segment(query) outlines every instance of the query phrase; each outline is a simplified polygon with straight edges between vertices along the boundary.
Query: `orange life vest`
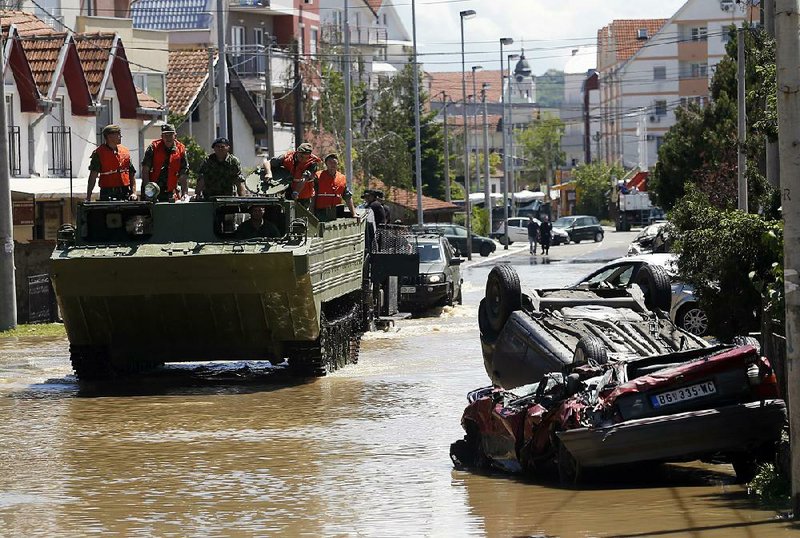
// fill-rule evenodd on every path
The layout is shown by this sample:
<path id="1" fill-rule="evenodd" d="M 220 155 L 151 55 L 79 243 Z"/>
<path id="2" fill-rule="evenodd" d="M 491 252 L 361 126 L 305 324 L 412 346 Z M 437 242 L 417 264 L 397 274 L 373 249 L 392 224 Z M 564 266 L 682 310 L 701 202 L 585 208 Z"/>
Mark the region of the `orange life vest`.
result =
<path id="1" fill-rule="evenodd" d="M 341 202 L 343 194 L 346 188 L 346 178 L 342 173 L 338 172 L 332 177 L 327 169 L 317 173 L 318 183 L 318 189 L 315 207 L 319 209 L 323 209 L 336 206 Z"/>
<path id="2" fill-rule="evenodd" d="M 104 188 L 121 187 L 130 185 L 130 179 L 129 174 L 131 162 L 129 150 L 124 146 L 118 144 L 116 152 L 109 145 L 103 144 L 96 149 L 100 162 L 101 171 L 99 173 L 99 187 Z"/>
<path id="3" fill-rule="evenodd" d="M 178 183 L 178 175 L 180 170 L 182 158 L 185 156 L 185 146 L 181 142 L 176 140 L 176 150 L 169 154 L 169 159 L 167 179 L 167 192 L 174 192 Z M 150 170 L 149 180 L 152 182 L 157 182 L 159 176 L 167 154 L 165 145 L 162 139 L 154 140 L 151 145 L 153 149 L 153 158 Z"/>
<path id="4" fill-rule="evenodd" d="M 321 163 L 321 159 L 315 155 L 311 154 L 309 159 L 301 165 L 295 158 L 296 151 L 288 151 L 285 155 L 282 165 L 291 175 L 294 180 L 302 180 L 304 172 L 312 166 L 318 163 Z M 297 199 L 309 199 L 313 197 L 315 193 L 313 181 L 307 181 L 298 194 Z"/>

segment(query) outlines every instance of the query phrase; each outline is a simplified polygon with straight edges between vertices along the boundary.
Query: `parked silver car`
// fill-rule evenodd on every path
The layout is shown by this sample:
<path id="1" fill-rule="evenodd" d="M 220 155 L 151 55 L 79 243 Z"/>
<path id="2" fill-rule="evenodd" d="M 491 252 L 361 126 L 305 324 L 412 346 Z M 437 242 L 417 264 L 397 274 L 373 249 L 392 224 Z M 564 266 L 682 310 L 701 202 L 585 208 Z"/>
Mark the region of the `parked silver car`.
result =
<path id="1" fill-rule="evenodd" d="M 512 217 L 508 219 L 508 243 L 519 242 L 528 243 L 528 238 L 527 229 L 528 221 L 528 217 Z M 564 229 L 554 227 L 552 230 L 552 240 L 551 245 L 556 245 L 569 243 L 570 239 L 568 234 Z M 503 244 L 505 243 L 505 233 L 503 224 L 501 221 L 495 231 L 490 234 L 491 238 L 496 240 Z M 537 218 L 532 219 L 539 224 L 542 224 Z"/>
<path id="2" fill-rule="evenodd" d="M 636 276 L 642 266 L 646 264 L 663 266 L 672 279 L 672 299 L 670 311 L 670 317 L 677 326 L 695 335 L 704 336 L 708 333 L 708 316 L 699 305 L 698 299 L 692 286 L 676 280 L 676 255 L 668 253 L 660 253 L 629 256 L 613 261 L 583 278 L 577 285 L 612 287 L 624 286 L 636 281 Z"/>

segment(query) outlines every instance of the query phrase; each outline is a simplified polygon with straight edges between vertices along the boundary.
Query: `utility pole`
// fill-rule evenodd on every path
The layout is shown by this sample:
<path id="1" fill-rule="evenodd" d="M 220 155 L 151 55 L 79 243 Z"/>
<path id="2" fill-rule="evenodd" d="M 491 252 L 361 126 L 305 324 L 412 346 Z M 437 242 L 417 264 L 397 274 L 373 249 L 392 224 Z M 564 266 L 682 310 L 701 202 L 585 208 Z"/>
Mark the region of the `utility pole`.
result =
<path id="1" fill-rule="evenodd" d="M 800 122 L 800 43 L 797 36 L 800 29 L 800 0 L 775 0 L 775 11 L 782 15 L 775 20 L 777 42 L 776 57 L 777 79 L 777 107 L 782 203 L 784 223 L 784 276 L 786 319 L 786 334 L 787 402 L 790 427 L 792 508 L 795 520 L 800 518 L 800 295 L 797 291 L 800 286 L 800 147 L 797 143 L 796 129 Z"/>
<path id="2" fill-rule="evenodd" d="M 766 176 L 768 183 L 776 189 L 780 189 L 780 166 L 778 146 L 778 142 L 767 140 L 766 145 Z M 762 0 L 764 19 L 764 26 L 768 35 L 774 38 L 776 37 L 775 28 L 775 0 Z"/>
<path id="3" fill-rule="evenodd" d="M 217 96 L 215 94 L 215 85 L 211 82 L 215 80 L 215 72 L 214 61 L 216 53 L 212 47 L 208 47 L 208 93 L 207 97 L 208 137 L 209 135 L 208 143 L 209 147 L 216 137 L 216 132 L 215 123 L 213 119 L 214 115 L 214 106 L 217 100 Z"/>
<path id="4" fill-rule="evenodd" d="M 265 118 L 267 130 L 268 148 L 268 153 L 269 157 L 275 156 L 274 137 L 273 99 L 272 90 L 271 63 L 272 53 L 271 55 L 272 40 L 271 36 L 267 34 L 265 54 L 266 55 L 265 72 Z"/>
<path id="5" fill-rule="evenodd" d="M 737 94 L 738 122 L 737 126 L 738 134 L 738 146 L 737 164 L 738 180 L 738 209 L 747 212 L 748 210 L 748 193 L 746 173 L 746 152 L 745 148 L 746 138 L 746 127 L 747 123 L 746 112 L 745 79 L 745 28 L 739 28 L 737 32 Z"/>
<path id="6" fill-rule="evenodd" d="M 449 204 L 451 201 L 450 170 L 449 145 L 448 124 L 447 108 L 449 104 L 447 94 L 443 93 L 444 106 L 443 109 L 444 133 L 444 156 L 445 194 L 446 200 Z"/>
<path id="7" fill-rule="evenodd" d="M 294 103 L 295 145 L 296 149 L 304 140 L 303 115 L 302 102 L 302 79 L 300 71 L 300 40 L 295 40 L 294 71 L 294 86 L 292 91 Z"/>
<path id="8" fill-rule="evenodd" d="M 217 67 L 218 111 L 219 135 L 223 137 L 228 137 L 227 104 L 227 70 L 225 36 L 225 12 L 224 8 L 227 3 L 222 0 L 217 0 L 217 19 L 218 41 L 218 48 L 219 54 Z"/>
<path id="9" fill-rule="evenodd" d="M 352 109 L 351 86 L 351 75 L 352 71 L 351 67 L 350 48 L 349 11 L 348 0 L 344 0 L 344 51 L 345 57 L 343 78 L 344 78 L 345 120 L 345 173 L 348 189 L 352 191 L 353 179 L 352 156 Z M 369 178 L 365 178 L 368 185 Z"/>
<path id="10" fill-rule="evenodd" d="M 16 312 L 16 298 L 12 207 L 8 161 L 7 122 L 5 100 L 5 82 L 0 79 L 0 331 L 16 328 L 17 323 Z M 4 72 L 4 66 L 0 57 L 0 73 Z"/>
<path id="11" fill-rule="evenodd" d="M 484 184 L 485 206 L 487 210 L 488 233 L 493 232 L 492 219 L 492 208 L 489 171 L 488 129 L 486 94 L 488 84 L 483 84 L 481 95 L 483 107 L 483 142 L 484 164 Z"/>
<path id="12" fill-rule="evenodd" d="M 419 225 L 423 224 L 424 220 L 422 200 L 422 180 L 421 147 L 420 111 L 419 90 L 419 65 L 417 59 L 417 48 L 415 16 L 415 0 L 412 0 L 412 23 L 413 45 L 413 82 L 414 104 L 415 151 L 416 186 L 417 196 L 417 220 Z"/>

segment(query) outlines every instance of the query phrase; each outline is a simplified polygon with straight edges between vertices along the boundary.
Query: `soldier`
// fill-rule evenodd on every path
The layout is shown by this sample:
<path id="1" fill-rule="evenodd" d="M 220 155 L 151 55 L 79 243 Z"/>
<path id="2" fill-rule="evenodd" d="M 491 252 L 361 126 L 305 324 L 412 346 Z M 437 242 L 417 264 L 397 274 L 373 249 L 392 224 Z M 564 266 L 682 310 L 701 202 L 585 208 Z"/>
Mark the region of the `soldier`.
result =
<path id="1" fill-rule="evenodd" d="M 241 239 L 249 239 L 261 237 L 280 237 L 280 233 L 276 226 L 272 223 L 264 220 L 265 210 L 263 206 L 253 205 L 249 208 L 250 218 L 242 223 L 236 231 L 235 237 Z"/>
<path id="2" fill-rule="evenodd" d="M 304 142 L 294 151 L 290 151 L 264 162 L 265 166 L 264 177 L 271 177 L 274 170 L 283 169 L 291 176 L 290 198 L 298 201 L 306 207 L 310 207 L 311 201 L 315 194 L 314 184 L 318 167 L 322 160 L 314 154 L 310 143 Z"/>
<path id="3" fill-rule="evenodd" d="M 135 175 L 136 171 L 131 161 L 129 150 L 121 142 L 121 128 L 117 125 L 111 124 L 104 127 L 102 132 L 105 142 L 96 148 L 91 155 L 86 201 L 90 201 L 98 176 L 100 187 L 100 200 L 136 200 L 135 187 Z"/>
<path id="4" fill-rule="evenodd" d="M 175 128 L 170 124 L 164 124 L 161 128 L 161 138 L 152 142 L 145 151 L 142 163 L 142 193 L 149 182 L 156 182 L 160 189 L 158 201 L 163 202 L 171 202 L 175 201 L 176 196 L 182 199 L 187 195 L 188 164 L 185 147 L 181 142 L 177 140 Z M 175 192 L 180 186 L 180 196 Z"/>
<path id="5" fill-rule="evenodd" d="M 363 195 L 368 209 L 373 210 L 375 226 L 386 223 L 383 207 L 379 201 L 379 198 L 383 196 L 382 191 L 370 189 L 365 190 Z"/>
<path id="6" fill-rule="evenodd" d="M 208 156 L 201 166 L 198 175 L 198 180 L 196 190 L 196 197 L 209 199 L 219 196 L 230 196 L 234 195 L 245 196 L 244 180 L 239 159 L 230 152 L 230 143 L 227 138 L 221 137 L 214 140 L 212 147 L 213 153 Z"/>
<path id="7" fill-rule="evenodd" d="M 352 194 L 348 188 L 345 176 L 338 171 L 338 157 L 332 153 L 325 156 L 324 160 L 326 169 L 317 173 L 317 190 L 314 205 L 315 213 L 320 220 L 333 220 L 335 217 L 335 207 L 344 200 L 350 210 L 353 217 L 356 217 L 355 207 L 352 198 Z"/>
<path id="8" fill-rule="evenodd" d="M 389 208 L 384 201 L 384 195 L 383 191 L 377 190 L 375 192 L 379 202 L 381 206 L 384 213 L 384 223 L 388 225 L 391 221 L 391 216 Z"/>

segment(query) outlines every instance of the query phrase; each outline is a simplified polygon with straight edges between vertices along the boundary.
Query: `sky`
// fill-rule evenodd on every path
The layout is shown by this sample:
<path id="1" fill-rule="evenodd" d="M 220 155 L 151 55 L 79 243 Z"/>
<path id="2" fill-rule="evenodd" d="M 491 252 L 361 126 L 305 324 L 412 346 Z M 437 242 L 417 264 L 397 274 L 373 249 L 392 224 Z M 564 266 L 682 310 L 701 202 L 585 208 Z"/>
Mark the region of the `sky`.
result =
<path id="1" fill-rule="evenodd" d="M 515 44 L 504 48 L 504 53 L 519 53 L 522 47 L 535 75 L 542 75 L 548 68 L 563 69 L 573 50 L 582 45 L 595 45 L 597 31 L 615 19 L 669 18 L 684 4 L 684 0 L 415 0 L 418 57 L 426 71 L 461 71 L 460 11 L 471 9 L 477 11 L 477 16 L 464 22 L 465 57 L 466 69 L 479 64 L 486 70 L 500 69 L 499 37 L 512 37 Z M 391 0 L 411 36 L 412 32 L 411 0 Z"/>

